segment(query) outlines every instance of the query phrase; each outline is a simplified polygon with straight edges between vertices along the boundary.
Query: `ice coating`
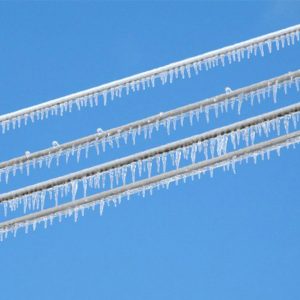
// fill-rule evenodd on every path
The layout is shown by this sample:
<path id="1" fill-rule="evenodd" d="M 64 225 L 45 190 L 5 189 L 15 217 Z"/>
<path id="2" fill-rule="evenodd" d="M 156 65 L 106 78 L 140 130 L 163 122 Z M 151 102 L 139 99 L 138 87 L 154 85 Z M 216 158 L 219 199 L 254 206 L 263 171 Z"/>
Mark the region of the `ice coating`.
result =
<path id="1" fill-rule="evenodd" d="M 40 217 L 34 218 L 16 223 L 12 223 L 7 225 L 0 224 L 0 240 L 2 241 L 7 238 L 10 233 L 15 237 L 19 229 L 24 228 L 25 233 L 28 234 L 30 227 L 34 232 L 38 224 L 44 224 L 45 230 L 48 226 L 48 224 L 52 225 L 54 220 L 61 222 L 63 218 L 73 217 L 75 222 L 77 222 L 80 212 L 83 217 L 86 210 L 90 209 L 95 210 L 97 205 L 101 216 L 102 215 L 105 207 L 111 204 L 116 207 L 124 199 L 129 200 L 132 195 L 137 195 L 145 197 L 147 192 L 152 196 L 154 189 L 168 189 L 171 183 L 178 185 L 180 181 L 185 183 L 188 177 L 193 180 L 196 177 L 200 178 L 208 172 L 212 178 L 215 169 L 221 168 L 225 171 L 231 170 L 235 175 L 237 163 L 249 162 L 249 158 L 252 158 L 254 163 L 257 164 L 257 158 L 260 157 L 262 161 L 266 157 L 270 160 L 270 153 L 275 151 L 280 156 L 280 150 L 285 147 L 288 149 L 292 146 L 294 147 L 300 143 L 300 138 L 299 134 L 293 138 L 288 139 L 280 143 L 263 148 L 258 151 L 246 153 L 237 157 L 234 156 L 230 159 L 218 162 L 209 166 L 208 166 L 177 175 L 170 176 L 169 178 L 159 181 L 120 192 L 107 197 L 101 197 L 101 194 L 91 201 L 82 204 L 82 202 L 76 206 L 71 207 Z"/>
<path id="2" fill-rule="evenodd" d="M 300 35 L 299 26 L 295 26 L 288 32 L 283 34 L 280 32 L 271 38 L 262 38 L 261 42 L 253 38 L 253 43 L 244 47 L 242 42 L 237 48 L 231 47 L 232 49 L 224 52 L 220 50 L 212 51 L 210 55 L 204 55 L 201 59 L 201 55 L 192 62 L 186 62 L 191 60 L 189 59 L 183 61 L 182 65 L 177 67 L 167 66 L 158 69 L 165 69 L 162 71 L 152 72 L 154 75 L 142 77 L 143 74 L 148 74 L 147 72 L 140 74 L 141 78 L 117 85 L 108 88 L 93 92 L 92 90 L 85 95 L 77 97 L 65 97 L 68 99 L 61 102 L 57 101 L 53 101 L 53 105 L 35 109 L 27 112 L 16 114 L 12 113 L 6 115 L 0 116 L 0 125 L 3 134 L 11 129 L 19 128 L 23 125 L 27 125 L 29 121 L 33 123 L 42 120 L 46 119 L 50 116 L 62 116 L 68 112 L 72 112 L 74 107 L 80 110 L 87 107 L 93 107 L 98 105 L 100 96 L 102 97 L 104 106 L 108 103 L 108 99 L 121 98 L 122 95 L 137 92 L 151 87 L 155 87 L 156 81 L 161 81 L 162 84 L 171 83 L 176 79 L 181 78 L 190 78 L 192 74 L 197 75 L 203 70 L 208 70 L 220 66 L 224 66 L 235 62 L 239 62 L 244 59 L 259 55 L 264 56 L 266 51 L 271 54 L 275 46 L 277 51 L 300 41 Z"/>
<path id="3" fill-rule="evenodd" d="M 100 128 L 97 129 L 97 135 L 91 140 L 75 146 L 70 146 L 66 149 L 61 149 L 58 143 L 54 141 L 55 145 L 47 155 L 32 159 L 29 155 L 25 156 L 21 162 L 0 169 L 0 182 L 1 180 L 1 174 L 5 174 L 7 183 L 10 174 L 15 176 L 17 172 L 22 173 L 24 168 L 26 168 L 26 174 L 29 175 L 30 168 L 38 166 L 40 168 L 44 166 L 50 168 L 53 164 L 51 163 L 55 160 L 58 167 L 60 161 L 63 157 L 68 164 L 70 157 L 75 156 L 78 163 L 82 157 L 88 159 L 89 149 L 94 149 L 98 155 L 103 152 L 108 148 L 120 147 L 122 143 L 127 144 L 130 140 L 134 145 L 137 138 L 143 135 L 145 139 L 151 139 L 154 131 L 158 131 L 164 128 L 169 135 L 176 130 L 178 124 L 184 126 L 186 118 L 191 126 L 195 124 L 194 120 L 198 121 L 203 115 L 208 123 L 210 119 L 210 114 L 212 114 L 217 118 L 219 115 L 227 112 L 229 108 L 234 109 L 237 107 L 238 113 L 240 113 L 243 102 L 260 103 L 262 99 L 271 99 L 275 102 L 277 101 L 278 91 L 283 91 L 286 95 L 290 89 L 294 87 L 297 92 L 300 92 L 300 77 L 289 77 L 291 78 L 280 83 L 276 81 L 263 88 L 259 88 L 255 91 L 245 93 L 232 97 L 226 98 L 222 101 L 208 104 L 210 105 L 200 105 L 195 109 L 163 118 L 163 113 L 159 114 L 160 120 L 154 120 L 147 122 L 143 125 L 136 126 L 138 128 L 127 128 L 122 131 L 118 131 L 112 134 L 105 135 L 105 131 Z"/>
<path id="4" fill-rule="evenodd" d="M 50 200 L 54 197 L 56 206 L 58 202 L 58 199 L 71 194 L 72 200 L 76 199 L 79 184 L 82 186 L 85 194 L 91 189 L 99 190 L 108 185 L 111 189 L 115 187 L 133 182 L 139 177 L 147 176 L 150 177 L 155 170 L 159 173 L 165 173 L 169 169 L 178 169 L 184 162 L 187 163 L 206 160 L 210 158 L 221 156 L 233 150 L 249 146 L 254 144 L 257 137 L 267 138 L 272 134 L 277 134 L 278 136 L 283 133 L 288 134 L 291 127 L 297 130 L 300 117 L 300 112 L 293 113 L 278 117 L 270 120 L 262 121 L 254 125 L 221 134 L 215 137 L 204 139 L 198 138 L 198 140 L 185 146 L 183 145 L 177 148 L 134 161 L 103 171 L 96 172 L 90 175 L 82 175 L 81 178 L 70 179 L 65 183 L 54 186 L 30 193 L 2 202 L 6 215 L 8 207 L 11 211 L 15 211 L 22 203 L 24 207 L 24 214 L 29 209 L 39 208 L 41 200 L 45 201 L 44 190 Z M 154 168 L 152 164 L 157 164 Z"/>

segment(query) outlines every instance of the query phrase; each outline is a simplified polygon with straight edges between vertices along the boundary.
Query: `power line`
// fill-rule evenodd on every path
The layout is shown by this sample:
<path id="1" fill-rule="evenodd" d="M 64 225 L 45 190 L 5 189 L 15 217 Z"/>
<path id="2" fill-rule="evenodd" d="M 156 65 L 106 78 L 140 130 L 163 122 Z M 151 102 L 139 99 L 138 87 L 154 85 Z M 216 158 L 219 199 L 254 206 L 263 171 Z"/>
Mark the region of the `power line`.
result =
<path id="1" fill-rule="evenodd" d="M 240 106 L 242 101 L 254 101 L 254 97 L 260 98 L 266 94 L 270 96 L 272 95 L 275 102 L 277 101 L 277 93 L 279 89 L 283 87 L 285 92 L 294 85 L 299 92 L 300 88 L 300 70 L 297 71 L 291 72 L 263 81 L 226 93 L 187 105 L 179 107 L 175 109 L 146 118 L 105 131 L 94 134 L 53 147 L 18 157 L 11 160 L 0 163 L 0 181 L 1 179 L 1 173 L 6 174 L 7 180 L 9 173 L 15 173 L 17 169 L 23 170 L 23 165 L 26 164 L 27 172 L 29 172 L 30 164 L 42 165 L 42 162 L 47 160 L 51 162 L 50 156 L 59 159 L 64 153 L 68 158 L 71 153 L 74 155 L 76 151 L 95 146 L 97 153 L 99 153 L 99 144 L 108 143 L 112 141 L 118 142 L 121 137 L 127 139 L 129 135 L 133 135 L 137 133 L 141 133 L 143 129 L 148 131 L 149 136 L 152 129 L 163 124 L 166 128 L 177 119 L 181 119 L 185 117 L 190 117 L 199 116 L 201 112 L 205 114 L 209 113 L 209 110 L 227 110 L 227 106 L 237 101 Z"/>
<path id="2" fill-rule="evenodd" d="M 195 162 L 195 157 L 192 158 L 192 152 L 196 155 L 199 143 L 201 143 L 201 149 L 205 147 L 204 152 L 213 145 L 217 144 L 217 155 L 225 154 L 227 150 L 227 142 L 230 136 L 234 149 L 238 145 L 240 137 L 242 135 L 248 147 L 249 140 L 254 143 L 255 134 L 262 132 L 268 137 L 271 127 L 280 134 L 280 119 L 283 119 L 285 130 L 289 131 L 289 124 L 292 119 L 295 128 L 299 119 L 300 103 L 299 103 L 264 114 L 254 117 L 226 126 L 219 128 L 197 135 L 135 154 L 83 170 L 59 177 L 33 185 L 29 186 L 0 195 L 0 202 L 4 202 L 5 205 L 10 204 L 12 210 L 17 209 L 19 202 L 26 201 L 38 202 L 40 198 L 45 199 L 45 191 L 50 189 L 52 194 L 52 189 L 56 187 L 64 187 L 66 184 L 71 185 L 71 190 L 74 200 L 76 195 L 78 185 L 77 180 L 84 180 L 85 190 L 87 186 L 87 178 L 101 174 L 109 173 L 109 177 L 114 170 L 121 169 L 122 177 L 124 172 L 126 178 L 127 168 L 136 162 L 147 162 L 152 161 L 155 157 L 174 153 L 172 152 L 179 150 L 185 153 L 184 149 L 191 147 L 191 159 Z M 210 144 L 206 143 L 209 139 Z M 56 189 L 57 195 L 59 191 Z M 43 194 L 39 193 L 43 190 Z M 28 195 L 32 195 L 31 199 Z M 208 158 L 206 153 L 205 158 Z"/>
<path id="3" fill-rule="evenodd" d="M 208 170 L 212 170 L 219 167 L 232 165 L 235 171 L 234 164 L 239 161 L 246 160 L 251 156 L 255 158 L 261 154 L 264 158 L 264 154 L 274 150 L 279 150 L 283 147 L 288 147 L 296 144 L 300 142 L 300 131 L 299 131 L 282 136 L 223 155 L 219 157 L 191 165 L 146 179 L 120 187 L 91 196 L 83 198 L 79 200 L 70 202 L 34 213 L 13 219 L 0 223 L 0 232 L 2 240 L 9 232 L 16 231 L 22 227 L 28 228 L 31 224 L 35 230 L 36 222 L 44 221 L 46 225 L 48 221 L 52 222 L 54 218 L 66 216 L 72 216 L 75 212 L 82 211 L 99 203 L 102 212 L 105 202 L 113 201 L 115 203 L 122 198 L 141 191 L 145 192 L 147 189 L 151 190 L 156 187 L 161 187 L 168 186 L 171 182 L 175 181 L 199 174 L 204 173 Z"/>
<path id="4" fill-rule="evenodd" d="M 72 106 L 75 105 L 80 109 L 88 105 L 93 106 L 98 104 L 98 96 L 103 96 L 105 105 L 107 96 L 110 92 L 112 100 L 115 97 L 121 97 L 123 89 L 127 94 L 131 91 L 137 91 L 155 85 L 155 79 L 160 78 L 163 85 L 169 81 L 172 82 L 174 78 L 190 76 L 193 69 L 196 74 L 203 69 L 209 69 L 221 65 L 225 66 L 225 59 L 229 63 L 242 60 L 245 56 L 249 57 L 258 53 L 264 56 L 264 48 L 266 45 L 270 54 L 272 50 L 272 44 L 274 43 L 277 49 L 294 44 L 296 40 L 300 41 L 300 25 L 296 25 L 291 27 L 251 39 L 229 46 L 200 55 L 189 58 L 154 69 L 118 80 L 76 93 L 45 102 L 0 116 L 0 122 L 3 133 L 11 128 L 20 127 L 23 119 L 26 125 L 29 118 L 32 122 L 49 117 L 48 114 L 61 115 L 65 112 L 72 110 Z"/>

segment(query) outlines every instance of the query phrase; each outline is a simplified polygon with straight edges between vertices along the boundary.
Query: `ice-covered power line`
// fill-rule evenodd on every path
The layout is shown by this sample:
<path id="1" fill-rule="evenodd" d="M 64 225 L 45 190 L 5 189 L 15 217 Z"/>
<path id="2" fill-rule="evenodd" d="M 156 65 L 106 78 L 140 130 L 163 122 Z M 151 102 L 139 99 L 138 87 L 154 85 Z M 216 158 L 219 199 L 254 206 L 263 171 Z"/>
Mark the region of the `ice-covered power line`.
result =
<path id="1" fill-rule="evenodd" d="M 70 156 L 76 156 L 78 162 L 81 156 L 87 157 L 91 148 L 95 148 L 97 154 L 99 154 L 100 150 L 105 151 L 106 147 L 120 146 L 121 139 L 127 144 L 128 139 L 132 139 L 132 142 L 135 143 L 136 136 L 142 134 L 146 137 L 151 137 L 153 130 L 159 130 L 161 126 L 165 127 L 169 134 L 173 127 L 175 131 L 178 122 L 182 124 L 186 118 L 193 125 L 193 119 L 198 119 L 204 114 L 207 121 L 209 120 L 209 115 L 212 110 L 216 117 L 220 113 L 226 112 L 229 107 L 233 108 L 237 106 L 239 112 L 244 101 L 249 101 L 253 104 L 254 101 L 259 102 L 267 97 L 271 97 L 276 103 L 278 91 L 283 90 L 286 95 L 291 87 L 295 87 L 298 92 L 300 91 L 300 70 L 291 72 L 248 86 L 223 94 L 200 101 L 165 112 L 115 128 L 105 131 L 100 131 L 95 134 L 91 135 L 59 145 L 57 142 L 52 147 L 32 153 L 28 152 L 23 156 L 7 161 L 0 163 L 0 182 L 3 175 L 7 181 L 10 174 L 15 175 L 17 171 L 23 172 L 29 175 L 30 167 L 41 167 L 45 165 L 49 167 L 54 160 L 58 164 L 63 155 L 68 163 Z"/>
<path id="2" fill-rule="evenodd" d="M 151 195 L 155 188 L 168 188 L 170 184 L 175 181 L 177 184 L 180 180 L 184 181 L 189 177 L 199 176 L 208 172 L 212 175 L 214 169 L 222 167 L 226 170 L 232 169 L 235 174 L 235 164 L 238 162 L 248 161 L 251 156 L 256 164 L 259 155 L 263 161 L 266 154 L 269 160 L 270 151 L 277 151 L 278 156 L 280 153 L 280 149 L 284 147 L 288 148 L 292 145 L 294 146 L 300 142 L 300 131 L 295 132 L 254 145 L 202 162 L 191 165 L 146 179 L 141 180 L 124 186 L 107 191 L 75 201 L 70 202 L 54 207 L 13 219 L 0 223 L 0 239 L 2 240 L 8 236 L 8 232 L 16 235 L 18 228 L 25 228 L 26 234 L 31 225 L 34 231 L 38 223 L 43 223 L 46 228 L 49 222 L 51 226 L 55 218 L 61 221 L 63 217 L 67 217 L 74 216 L 75 222 L 80 212 L 83 216 L 86 210 L 90 208 L 94 209 L 98 204 L 101 215 L 105 205 L 111 202 L 115 205 L 119 204 L 123 198 L 128 199 L 132 195 L 141 193 L 144 197 L 148 190 Z"/>
<path id="3" fill-rule="evenodd" d="M 274 45 L 277 50 L 286 46 L 293 45 L 300 40 L 300 25 L 296 25 L 291 27 L 261 36 L 213 51 L 176 62 L 154 69 L 92 88 L 76 93 L 52 100 L 0 116 L 0 123 L 3 134 L 10 129 L 20 127 L 22 123 L 26 125 L 29 119 L 32 122 L 46 118 L 50 115 L 62 115 L 66 112 L 71 111 L 74 105 L 79 109 L 89 106 L 94 106 L 98 104 L 99 96 L 103 97 L 104 104 L 106 104 L 108 95 L 113 99 L 119 97 L 125 93 L 133 92 L 155 86 L 155 82 L 158 78 L 163 84 L 170 82 L 179 77 L 191 77 L 192 71 L 197 75 L 201 70 L 213 68 L 220 65 L 223 66 L 227 63 L 238 62 L 246 57 L 255 56 L 259 53 L 264 57 L 265 47 L 270 54 Z"/>
<path id="4" fill-rule="evenodd" d="M 256 136 L 262 136 L 269 137 L 273 132 L 279 134 L 283 124 L 285 134 L 289 132 L 291 122 L 296 130 L 300 115 L 300 103 L 293 105 L 251 118 L 197 135 L 125 157 L 83 170 L 29 186 L 0 195 L 0 202 L 3 202 L 5 213 L 8 207 L 13 211 L 17 209 L 21 203 L 24 205 L 24 209 L 43 209 L 46 197 L 54 198 L 56 205 L 59 198 L 71 194 L 73 200 L 75 200 L 80 182 L 81 183 L 85 196 L 89 188 L 100 189 L 110 184 L 110 188 L 122 184 L 126 184 L 128 180 L 128 174 L 131 173 L 131 180 L 135 181 L 136 177 L 141 177 L 147 175 L 149 177 L 153 176 L 154 171 L 153 164 L 156 164 L 156 173 L 167 172 L 167 162 L 172 163 L 172 168 L 179 168 L 183 159 L 189 160 L 194 164 L 200 155 L 206 160 L 210 157 L 225 155 L 228 151 L 228 145 L 231 141 L 231 149 L 237 149 L 243 140 L 245 147 L 250 144 L 254 144 Z"/>

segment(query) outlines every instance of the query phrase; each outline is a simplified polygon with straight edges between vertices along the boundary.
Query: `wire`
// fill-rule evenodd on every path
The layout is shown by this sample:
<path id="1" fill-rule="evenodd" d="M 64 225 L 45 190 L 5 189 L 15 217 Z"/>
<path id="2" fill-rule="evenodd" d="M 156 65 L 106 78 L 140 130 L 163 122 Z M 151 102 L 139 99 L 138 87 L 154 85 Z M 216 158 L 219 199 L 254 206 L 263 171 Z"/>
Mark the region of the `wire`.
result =
<path id="1" fill-rule="evenodd" d="M 91 207 L 95 207 L 96 203 L 100 205 L 100 213 L 102 213 L 105 202 L 111 202 L 118 203 L 123 198 L 142 191 L 143 195 L 147 189 L 151 191 L 156 188 L 168 187 L 170 183 L 174 181 L 178 182 L 181 178 L 184 180 L 189 177 L 205 173 L 209 170 L 221 167 L 227 167 L 232 166 L 235 173 L 235 162 L 241 162 L 244 160 L 248 161 L 248 158 L 252 156 L 256 162 L 256 157 L 261 154 L 263 159 L 265 153 L 275 150 L 279 151 L 283 147 L 288 147 L 296 144 L 300 142 L 300 131 L 283 136 L 279 137 L 226 154 L 222 156 L 188 166 L 133 183 L 78 200 L 70 202 L 38 212 L 16 218 L 0 223 L 0 231 L 1 239 L 7 236 L 8 232 L 14 232 L 15 235 L 19 227 L 25 227 L 26 231 L 31 224 L 35 230 L 37 222 L 43 221 L 46 225 L 49 220 L 51 224 L 53 219 L 58 217 L 60 219 L 64 216 L 72 216 L 75 212 L 78 218 L 78 211 L 81 210 L 84 215 L 84 210 Z"/>
<path id="2" fill-rule="evenodd" d="M 98 104 L 98 97 L 102 94 L 105 105 L 107 100 L 107 94 L 110 93 L 112 99 L 115 97 L 121 97 L 123 89 L 128 94 L 131 90 L 134 92 L 155 85 L 155 79 L 160 78 L 163 85 L 169 81 L 172 82 L 174 78 L 178 78 L 180 74 L 182 78 L 191 76 L 191 68 L 196 74 L 204 68 L 209 69 L 221 65 L 225 66 L 225 59 L 230 63 L 237 61 L 241 61 L 245 56 L 246 51 L 248 59 L 252 55 L 256 56 L 258 52 L 264 57 L 264 46 L 267 46 L 270 54 L 272 51 L 273 42 L 278 50 L 286 45 L 291 45 L 300 40 L 300 24 L 288 28 L 264 35 L 200 55 L 179 61 L 154 69 L 105 84 L 92 88 L 42 103 L 0 116 L 0 122 L 3 134 L 12 127 L 13 129 L 20 127 L 23 119 L 25 126 L 30 118 L 32 122 L 46 118 L 51 114 L 55 115 L 59 114 L 62 115 L 66 112 L 72 110 L 72 106 L 75 105 L 80 109 L 88 105 L 93 106 Z"/>
<path id="3" fill-rule="evenodd" d="M 127 168 L 136 162 L 145 161 L 150 161 L 159 155 L 171 154 L 175 151 L 185 149 L 191 146 L 191 158 L 194 162 L 196 153 L 200 143 L 202 148 L 206 145 L 204 152 L 209 148 L 209 144 L 204 142 L 208 140 L 211 141 L 210 146 L 217 144 L 217 153 L 219 156 L 227 152 L 227 141 L 230 136 L 234 150 L 242 134 L 247 147 L 251 138 L 254 144 L 255 134 L 263 131 L 268 138 L 271 126 L 280 134 L 280 122 L 277 122 L 278 118 L 282 118 L 286 130 L 288 133 L 289 123 L 291 119 L 295 127 L 299 119 L 300 103 L 299 103 L 280 109 L 219 128 L 197 135 L 170 143 L 109 162 L 56 178 L 33 185 L 29 186 L 0 195 L 0 201 L 6 205 L 9 200 L 11 203 L 11 210 L 15 210 L 19 202 L 32 200 L 34 203 L 41 197 L 45 198 L 45 193 L 39 194 L 40 191 L 51 190 L 56 187 L 65 187 L 68 183 L 71 187 L 73 199 L 75 199 L 78 185 L 77 181 L 82 179 L 86 191 L 87 182 L 87 178 L 101 174 L 107 174 L 111 175 L 113 170 L 121 169 L 122 176 L 127 173 Z M 29 199 L 28 195 L 33 195 Z M 69 187 L 65 190 L 69 191 Z M 58 196 L 58 189 L 56 191 Z M 208 158 L 206 153 L 206 159 Z"/>
<path id="4" fill-rule="evenodd" d="M 253 103 L 255 95 L 259 100 L 261 96 L 266 94 L 273 97 L 275 103 L 277 100 L 277 92 L 282 86 L 287 94 L 288 87 L 296 86 L 297 91 L 300 91 L 300 70 L 296 71 L 287 73 L 277 77 L 263 81 L 232 91 L 232 92 L 219 95 L 165 112 L 118 127 L 94 134 L 53 147 L 31 153 L 0 163 L 0 181 L 1 179 L 1 173 L 5 174 L 8 182 L 9 173 L 16 173 L 18 168 L 22 173 L 24 164 L 26 164 L 27 174 L 28 176 L 30 165 L 37 165 L 42 166 L 43 161 L 47 163 L 52 161 L 51 157 L 56 157 L 58 161 L 62 155 L 65 155 L 67 163 L 70 155 L 83 149 L 87 152 L 89 148 L 94 147 L 99 155 L 99 143 L 103 147 L 106 142 L 111 144 L 114 140 L 119 147 L 119 140 L 122 136 L 126 142 L 129 134 L 132 136 L 145 130 L 150 137 L 153 128 L 159 129 L 160 124 L 165 126 L 169 132 L 168 127 L 179 119 L 183 122 L 183 118 L 192 118 L 195 116 L 199 118 L 200 112 L 205 114 L 209 113 L 209 109 L 225 111 L 229 103 L 230 107 L 235 100 L 240 104 L 242 100 L 246 101 L 250 99 Z"/>

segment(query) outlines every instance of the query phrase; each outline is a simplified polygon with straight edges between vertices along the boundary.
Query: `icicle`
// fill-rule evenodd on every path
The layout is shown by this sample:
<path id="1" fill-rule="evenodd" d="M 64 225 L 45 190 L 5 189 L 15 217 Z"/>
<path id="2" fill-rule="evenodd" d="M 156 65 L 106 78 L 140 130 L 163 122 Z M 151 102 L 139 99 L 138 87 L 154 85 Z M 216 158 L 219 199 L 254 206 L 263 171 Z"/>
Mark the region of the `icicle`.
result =
<path id="1" fill-rule="evenodd" d="M 127 168 L 126 166 L 124 167 L 122 167 L 122 182 L 124 186 L 126 183 Z"/>
<path id="2" fill-rule="evenodd" d="M 235 159 L 232 159 L 230 163 L 231 163 L 232 170 L 234 174 L 236 174 L 235 163 Z"/>
<path id="3" fill-rule="evenodd" d="M 295 83 L 297 92 L 299 92 L 300 88 L 300 78 L 298 77 L 299 78 L 295 78 Z"/>
<path id="4" fill-rule="evenodd" d="M 110 185 L 111 190 L 112 189 L 114 184 L 113 185 L 114 181 L 114 175 L 113 170 L 109 170 Z"/>
<path id="5" fill-rule="evenodd" d="M 104 200 L 100 200 L 99 204 L 99 208 L 100 216 L 104 215 L 103 214 L 105 203 L 105 201 Z"/>
<path id="6" fill-rule="evenodd" d="M 10 168 L 7 167 L 5 170 L 5 181 L 7 185 L 9 178 Z"/>
<path id="7" fill-rule="evenodd" d="M 166 171 L 167 161 L 167 157 L 165 153 L 162 153 L 161 158 L 162 159 L 163 173 L 167 172 Z"/>
<path id="8" fill-rule="evenodd" d="M 182 79 L 185 79 L 185 71 L 184 73 L 185 69 L 184 66 L 182 66 L 179 68 Z"/>
<path id="9" fill-rule="evenodd" d="M 263 43 L 259 43 L 259 45 L 258 45 L 260 50 L 261 56 L 264 57 L 264 52 Z"/>
<path id="10" fill-rule="evenodd" d="M 298 123 L 297 116 L 299 114 L 295 114 L 295 113 L 291 115 L 292 120 L 294 128 L 295 130 L 297 127 L 297 121 Z"/>
<path id="11" fill-rule="evenodd" d="M 169 81 L 171 85 L 173 82 L 174 70 L 171 69 L 169 72 Z"/>
<path id="12" fill-rule="evenodd" d="M 241 109 L 243 101 L 243 96 L 241 93 L 238 97 L 238 115 L 240 115 L 241 111 Z"/>
<path id="13" fill-rule="evenodd" d="M 136 166 L 136 162 L 132 162 L 130 166 L 132 177 L 132 182 L 135 182 L 135 178 Z"/>
<path id="14" fill-rule="evenodd" d="M 270 55 L 272 52 L 272 41 L 271 40 L 267 40 L 266 43 L 268 47 L 269 53 Z"/>
<path id="15" fill-rule="evenodd" d="M 207 123 L 209 123 L 209 106 L 205 106 L 204 111 L 205 109 L 205 114 Z"/>
<path id="16" fill-rule="evenodd" d="M 69 150 L 68 148 L 65 153 L 66 157 L 66 163 L 70 162 L 69 161 L 70 156 L 71 152 L 70 148 Z M 41 168 L 41 165 L 40 166 Z"/>
<path id="17" fill-rule="evenodd" d="M 180 116 L 180 122 L 182 128 L 184 124 L 184 115 L 182 112 Z"/>
<path id="18" fill-rule="evenodd" d="M 199 71 L 198 73 L 198 67 L 196 61 L 194 64 L 193 62 L 193 68 L 196 76 L 197 74 L 198 76 Z"/>
<path id="19" fill-rule="evenodd" d="M 209 168 L 210 173 L 210 177 L 213 178 L 213 176 L 214 168 L 212 167 Z"/>
<path id="20" fill-rule="evenodd" d="M 213 158 L 214 157 L 214 153 L 215 149 L 216 139 L 212 138 L 211 140 L 210 138 L 210 147 L 211 157 Z"/>
<path id="21" fill-rule="evenodd" d="M 286 81 L 284 81 L 283 85 L 284 87 L 284 92 L 286 96 L 287 94 L 288 82 Z"/>
<path id="22" fill-rule="evenodd" d="M 26 162 L 26 173 L 28 177 L 30 174 L 30 162 L 28 162 L 30 161 Z"/>
<path id="23" fill-rule="evenodd" d="M 103 103 L 105 107 L 107 103 L 107 91 L 106 90 L 102 92 L 103 99 Z"/>
<path id="24" fill-rule="evenodd" d="M 150 157 L 148 160 L 147 158 L 147 162 L 146 165 L 147 163 L 148 178 L 152 177 L 151 176 L 152 166 L 152 160 Z"/>
<path id="25" fill-rule="evenodd" d="M 160 165 L 161 157 L 162 156 L 158 155 L 156 157 L 157 173 L 161 172 L 160 171 Z"/>
<path id="26" fill-rule="evenodd" d="M 88 142 L 85 144 L 85 157 L 87 160 L 88 156 L 89 148 L 90 146 Z"/>
<path id="27" fill-rule="evenodd" d="M 140 160 L 139 159 L 137 163 L 138 165 L 138 173 L 141 178 L 142 175 L 142 161 Z"/>
<path id="28" fill-rule="evenodd" d="M 181 156 L 181 149 L 177 149 L 175 152 L 175 163 L 176 169 L 178 169 L 180 164 Z"/>
<path id="29" fill-rule="evenodd" d="M 276 150 L 278 157 L 280 156 L 280 152 L 281 148 L 282 147 L 278 146 L 277 145 Z"/>
<path id="30" fill-rule="evenodd" d="M 108 136 L 107 139 L 108 143 L 112 150 L 113 148 L 113 137 Z"/>
<path id="31" fill-rule="evenodd" d="M 87 193 L 87 179 L 88 178 L 84 177 L 82 179 L 83 190 L 84 192 L 83 193 L 83 197 L 86 197 Z"/>
<path id="32" fill-rule="evenodd" d="M 98 140 L 96 140 L 94 141 L 94 145 L 96 152 L 96 153 L 98 156 L 100 152 L 99 148 L 99 144 Z"/>
<path id="33" fill-rule="evenodd" d="M 166 120 L 166 124 L 167 134 L 170 135 L 170 122 L 171 124 L 170 118 L 167 118 Z"/>
<path id="34" fill-rule="evenodd" d="M 153 130 L 153 124 L 149 124 L 148 128 L 149 130 L 149 139 L 151 139 Z"/>
<path id="35" fill-rule="evenodd" d="M 76 197 L 78 186 L 78 181 L 77 179 L 73 179 L 75 180 L 71 181 L 71 185 L 72 199 L 74 201 Z"/>
<path id="36" fill-rule="evenodd" d="M 249 144 L 249 127 L 247 127 L 243 129 L 243 136 L 245 143 L 248 148 Z"/>
<path id="37" fill-rule="evenodd" d="M 175 166 L 175 151 L 171 151 L 166 154 L 170 154 L 169 155 L 171 158 L 172 166 Z"/>
<path id="38" fill-rule="evenodd" d="M 230 135 L 232 146 L 233 144 L 233 149 L 235 150 L 237 146 L 236 147 L 236 142 L 235 135 L 236 137 L 236 132 L 232 131 L 231 133 L 230 131 Z"/>
<path id="39" fill-rule="evenodd" d="M 278 83 L 277 80 L 273 86 L 272 91 L 273 89 L 273 102 L 276 103 L 277 101 L 277 93 L 278 87 Z"/>
<path id="40" fill-rule="evenodd" d="M 77 149 L 77 156 L 76 154 L 77 163 L 79 163 L 80 159 L 81 149 L 80 145 Z"/>
<path id="41" fill-rule="evenodd" d="M 250 127 L 250 136 L 251 144 L 253 145 L 255 141 L 255 133 L 256 135 L 255 130 L 253 127 Z"/>
<path id="42" fill-rule="evenodd" d="M 115 171 L 115 178 L 116 186 L 120 185 L 119 184 L 119 178 L 121 175 L 121 168 L 116 168 Z"/>
<path id="43" fill-rule="evenodd" d="M 42 192 L 41 190 L 40 199 L 40 209 L 43 210 L 44 208 L 45 200 L 46 196 L 46 192 L 44 189 Z"/>
<path id="44" fill-rule="evenodd" d="M 205 139 L 202 143 L 204 155 L 206 160 L 208 159 L 208 141 L 206 140 Z"/>
<path id="45" fill-rule="evenodd" d="M 286 133 L 287 135 L 289 132 L 289 123 L 290 117 L 291 116 L 288 115 L 284 116 L 283 120 L 284 126 Z"/>
<path id="46" fill-rule="evenodd" d="M 102 151 L 105 152 L 106 146 L 106 138 L 102 138 L 101 141 L 102 147 Z"/>
<path id="47" fill-rule="evenodd" d="M 131 128 L 131 133 L 133 145 L 135 145 L 136 141 L 136 134 L 137 132 L 135 128 L 133 128 L 132 130 Z"/>
<path id="48" fill-rule="evenodd" d="M 155 77 L 153 74 L 150 79 L 151 81 L 152 86 L 154 89 L 155 85 Z"/>
<path id="49" fill-rule="evenodd" d="M 185 68 L 189 79 L 190 77 L 191 79 L 191 65 L 186 65 Z"/>
<path id="50" fill-rule="evenodd" d="M 196 159 L 197 145 L 195 144 L 192 145 L 191 154 L 191 160 L 193 164 L 195 163 Z"/>
<path id="51" fill-rule="evenodd" d="M 54 194 L 55 206 L 58 206 L 58 201 L 59 191 L 59 187 L 54 187 Z M 77 191 L 77 186 L 76 189 Z M 34 210 L 34 207 L 33 208 Z"/>

